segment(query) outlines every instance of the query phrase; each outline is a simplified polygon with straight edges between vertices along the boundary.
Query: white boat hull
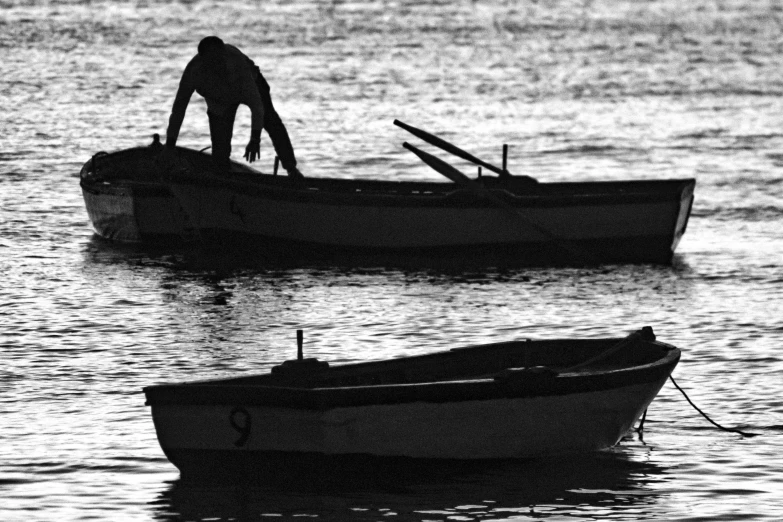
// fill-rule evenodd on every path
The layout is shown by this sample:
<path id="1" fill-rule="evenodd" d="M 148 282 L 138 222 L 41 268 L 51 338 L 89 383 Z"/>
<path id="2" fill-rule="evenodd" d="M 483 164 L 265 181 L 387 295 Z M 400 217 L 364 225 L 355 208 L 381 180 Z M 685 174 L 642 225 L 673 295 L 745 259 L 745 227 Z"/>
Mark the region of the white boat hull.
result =
<path id="1" fill-rule="evenodd" d="M 442 462 L 517 459 L 597 451 L 611 447 L 623 437 L 650 404 L 679 360 L 680 352 L 675 347 L 655 341 L 651 329 L 643 329 L 623 339 L 522 341 L 473 346 L 425 355 L 333 366 L 311 359 L 288 361 L 273 368 L 271 373 L 189 383 L 156 385 L 144 388 L 160 444 L 170 461 L 186 475 L 208 473 L 224 468 L 267 472 L 295 461 L 303 462 L 305 470 L 315 462 L 325 463 L 325 470 L 336 462 L 399 459 Z"/>
<path id="2" fill-rule="evenodd" d="M 628 431 L 660 390 L 663 380 L 617 389 L 559 396 L 439 403 L 418 402 L 405 404 L 364 406 L 317 411 L 255 406 L 240 407 L 229 405 L 153 405 L 152 413 L 161 447 L 176 465 L 178 454 L 206 452 L 261 452 L 314 453 L 334 456 L 360 454 L 382 457 L 406 457 L 432 459 L 501 459 L 534 457 L 601 450 L 615 445 Z"/>

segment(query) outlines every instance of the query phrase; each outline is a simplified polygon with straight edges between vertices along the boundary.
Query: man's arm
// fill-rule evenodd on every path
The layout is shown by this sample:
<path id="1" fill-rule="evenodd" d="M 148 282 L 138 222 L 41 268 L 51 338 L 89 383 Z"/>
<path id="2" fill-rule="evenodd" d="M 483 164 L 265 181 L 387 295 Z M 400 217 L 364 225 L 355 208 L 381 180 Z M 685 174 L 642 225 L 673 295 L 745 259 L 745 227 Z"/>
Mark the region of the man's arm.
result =
<path id="1" fill-rule="evenodd" d="M 180 129 L 183 122 L 188 104 L 192 95 L 195 90 L 195 84 L 192 77 L 192 68 L 193 60 L 186 67 L 183 73 L 173 105 L 168 125 L 167 134 L 166 145 L 172 147 L 176 145 Z"/>
<path id="2" fill-rule="evenodd" d="M 254 68 L 247 68 L 241 78 L 241 82 L 242 102 L 246 104 L 250 109 L 251 113 L 251 136 L 244 155 L 245 159 L 251 163 L 260 156 L 260 137 L 263 126 L 264 118 L 264 108 L 261 96 L 252 73 Z"/>
<path id="3" fill-rule="evenodd" d="M 259 131 L 263 128 L 264 116 L 264 108 L 261 96 L 251 70 L 245 70 L 241 77 L 241 84 L 242 102 L 248 106 L 251 112 L 251 129 Z"/>

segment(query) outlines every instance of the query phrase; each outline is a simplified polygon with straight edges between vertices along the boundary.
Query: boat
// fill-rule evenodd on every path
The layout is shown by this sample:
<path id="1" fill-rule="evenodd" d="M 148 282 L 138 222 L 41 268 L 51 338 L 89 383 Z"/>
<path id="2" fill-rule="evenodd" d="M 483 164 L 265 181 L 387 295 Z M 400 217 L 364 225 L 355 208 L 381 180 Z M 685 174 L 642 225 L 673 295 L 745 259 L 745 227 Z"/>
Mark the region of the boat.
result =
<path id="1" fill-rule="evenodd" d="M 582 182 L 540 182 L 527 176 L 510 175 L 505 167 L 493 167 L 499 175 L 487 174 L 471 179 L 438 157 L 405 143 L 407 148 L 453 182 L 397 181 L 308 177 L 300 180 L 259 171 L 245 164 L 232 162 L 229 172 L 215 173 L 209 153 L 181 147 L 176 147 L 177 164 L 165 170 L 158 160 L 162 146 L 156 134 L 152 145 L 93 155 L 81 168 L 80 183 L 89 218 L 97 235 L 113 241 L 164 245 L 207 244 L 238 250 L 280 252 L 294 259 L 338 260 L 367 259 L 472 260 L 524 265 L 593 265 L 611 263 L 671 263 L 676 248 L 687 227 L 694 196 L 695 179 L 683 179 Z"/>
<path id="2" fill-rule="evenodd" d="M 428 354 L 337 365 L 304 356 L 301 329 L 298 334 L 298 357 L 273 367 L 268 373 L 152 386 L 143 388 L 162 450 L 184 477 L 275 473 L 296 466 L 332 470 L 346 462 L 361 463 L 403 459 L 407 466 L 430 462 L 491 462 L 595 452 L 616 446 L 646 410 L 680 360 L 680 349 L 657 340 L 651 327 L 645 327 L 623 338 L 535 340 L 527 339 L 457 348 Z"/>

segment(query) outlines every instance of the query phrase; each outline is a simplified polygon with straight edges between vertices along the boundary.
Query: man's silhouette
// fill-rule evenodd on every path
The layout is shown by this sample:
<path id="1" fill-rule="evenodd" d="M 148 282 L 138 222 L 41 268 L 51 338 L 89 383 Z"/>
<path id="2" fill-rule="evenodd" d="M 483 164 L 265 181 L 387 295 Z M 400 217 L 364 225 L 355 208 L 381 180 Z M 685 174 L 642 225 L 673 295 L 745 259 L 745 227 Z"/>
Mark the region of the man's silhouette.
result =
<path id="1" fill-rule="evenodd" d="M 226 44 L 217 36 L 208 36 L 199 43 L 198 53 L 188 64 L 183 73 L 175 99 L 168 125 L 166 145 L 170 151 L 175 146 L 188 104 L 194 91 L 199 93 L 206 100 L 212 145 L 212 155 L 217 168 L 228 170 L 235 115 L 240 104 L 247 105 L 251 111 L 251 136 L 243 157 L 252 163 L 259 157 L 261 129 L 266 129 L 272 141 L 276 152 L 289 176 L 301 178 L 291 142 L 285 127 L 272 104 L 269 85 L 254 62 L 234 46 Z"/>

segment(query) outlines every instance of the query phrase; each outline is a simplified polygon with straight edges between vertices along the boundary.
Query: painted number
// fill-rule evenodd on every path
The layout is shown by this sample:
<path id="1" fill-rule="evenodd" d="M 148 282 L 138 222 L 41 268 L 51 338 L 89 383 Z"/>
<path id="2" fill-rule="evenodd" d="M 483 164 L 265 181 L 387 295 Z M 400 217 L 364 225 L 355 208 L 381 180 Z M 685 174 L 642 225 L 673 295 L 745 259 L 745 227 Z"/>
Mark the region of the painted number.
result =
<path id="1" fill-rule="evenodd" d="M 238 439 L 234 443 L 235 446 L 240 447 L 244 446 L 250 437 L 252 428 L 252 423 L 251 416 L 247 410 L 241 407 L 235 407 L 231 412 L 229 416 L 229 421 L 233 429 L 237 431 L 240 435 Z"/>

